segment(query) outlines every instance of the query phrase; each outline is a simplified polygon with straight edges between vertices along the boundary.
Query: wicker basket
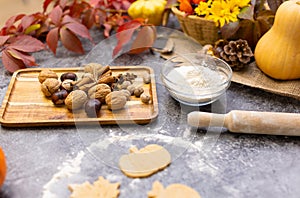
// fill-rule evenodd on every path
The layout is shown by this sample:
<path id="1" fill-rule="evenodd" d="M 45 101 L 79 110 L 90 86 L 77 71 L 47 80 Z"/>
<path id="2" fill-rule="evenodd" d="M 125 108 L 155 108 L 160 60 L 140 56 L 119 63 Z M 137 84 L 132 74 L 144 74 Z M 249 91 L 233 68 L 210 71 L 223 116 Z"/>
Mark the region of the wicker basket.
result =
<path id="1" fill-rule="evenodd" d="M 199 43 L 203 45 L 208 44 L 212 44 L 219 39 L 220 39 L 221 36 L 218 29 L 215 24 L 214 21 L 208 20 L 194 15 L 190 15 L 186 16 L 186 14 L 175 7 L 172 7 L 172 11 L 176 16 L 184 33 L 198 41 Z"/>

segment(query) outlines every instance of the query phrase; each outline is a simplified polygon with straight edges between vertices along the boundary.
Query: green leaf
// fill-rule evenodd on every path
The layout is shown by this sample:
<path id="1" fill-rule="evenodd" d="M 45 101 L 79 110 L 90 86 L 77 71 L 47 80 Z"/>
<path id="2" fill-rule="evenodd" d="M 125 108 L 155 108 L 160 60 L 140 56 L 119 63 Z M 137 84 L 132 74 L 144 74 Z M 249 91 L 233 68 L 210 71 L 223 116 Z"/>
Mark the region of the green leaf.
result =
<path id="1" fill-rule="evenodd" d="M 254 6 L 252 5 L 247 7 L 246 7 L 242 9 L 238 15 L 238 18 L 243 19 L 254 20 Z"/>
<path id="2" fill-rule="evenodd" d="M 41 26 L 40 24 L 34 24 L 32 25 L 27 28 L 26 29 L 24 32 L 24 34 L 29 34 L 34 31 L 39 29 Z"/>

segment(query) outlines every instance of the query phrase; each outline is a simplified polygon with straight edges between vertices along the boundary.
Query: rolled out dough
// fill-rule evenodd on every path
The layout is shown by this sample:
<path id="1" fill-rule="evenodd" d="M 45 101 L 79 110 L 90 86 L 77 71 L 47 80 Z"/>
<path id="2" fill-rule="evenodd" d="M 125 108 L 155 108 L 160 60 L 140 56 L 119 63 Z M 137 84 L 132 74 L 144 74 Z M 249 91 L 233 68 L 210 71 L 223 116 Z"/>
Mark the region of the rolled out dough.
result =
<path id="1" fill-rule="evenodd" d="M 151 144 L 139 150 L 135 147 L 134 147 L 130 149 L 130 154 L 122 155 L 119 161 L 119 166 L 123 173 L 129 177 L 136 178 L 149 176 L 163 169 L 169 165 L 171 161 L 171 156 L 169 152 L 163 147 L 159 145 L 155 144 Z"/>

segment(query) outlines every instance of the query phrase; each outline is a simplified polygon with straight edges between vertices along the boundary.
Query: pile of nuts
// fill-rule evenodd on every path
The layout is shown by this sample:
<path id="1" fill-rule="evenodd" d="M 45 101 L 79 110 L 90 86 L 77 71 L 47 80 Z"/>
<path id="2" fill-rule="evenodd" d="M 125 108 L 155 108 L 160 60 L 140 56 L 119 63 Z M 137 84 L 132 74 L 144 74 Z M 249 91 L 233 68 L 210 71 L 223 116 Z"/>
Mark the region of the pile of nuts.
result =
<path id="1" fill-rule="evenodd" d="M 80 80 L 75 73 L 69 72 L 62 74 L 59 79 L 58 75 L 50 69 L 43 69 L 39 74 L 38 78 L 41 85 L 41 89 L 45 96 L 50 98 L 55 105 L 65 105 L 70 110 L 76 110 L 84 107 L 87 116 L 92 117 L 98 117 L 101 108 L 103 104 L 107 105 L 108 109 L 113 110 L 118 110 L 124 108 L 127 102 L 130 98 L 133 95 L 140 98 L 143 103 L 148 104 L 152 98 L 146 93 L 145 94 L 142 86 L 137 86 L 133 83 L 138 76 L 132 73 L 120 74 L 117 76 L 113 76 L 109 66 L 105 66 L 95 63 L 90 63 L 84 66 L 84 72 Z M 147 84 L 150 83 L 150 77 L 149 74 L 143 76 L 143 83 Z"/>

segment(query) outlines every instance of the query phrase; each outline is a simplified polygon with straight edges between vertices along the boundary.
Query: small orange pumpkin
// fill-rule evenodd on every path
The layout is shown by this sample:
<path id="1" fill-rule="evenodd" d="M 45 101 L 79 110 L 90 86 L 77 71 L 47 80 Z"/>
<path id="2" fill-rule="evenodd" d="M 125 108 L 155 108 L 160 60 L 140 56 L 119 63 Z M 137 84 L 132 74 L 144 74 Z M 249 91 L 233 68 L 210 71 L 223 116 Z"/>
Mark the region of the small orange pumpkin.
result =
<path id="1" fill-rule="evenodd" d="M 6 162 L 4 153 L 1 147 L 0 148 L 0 188 L 3 184 L 6 176 Z"/>

